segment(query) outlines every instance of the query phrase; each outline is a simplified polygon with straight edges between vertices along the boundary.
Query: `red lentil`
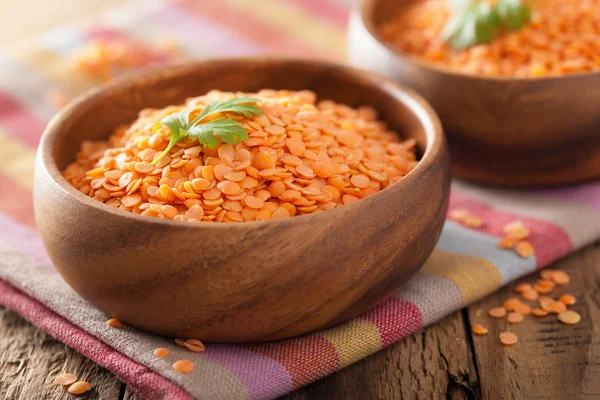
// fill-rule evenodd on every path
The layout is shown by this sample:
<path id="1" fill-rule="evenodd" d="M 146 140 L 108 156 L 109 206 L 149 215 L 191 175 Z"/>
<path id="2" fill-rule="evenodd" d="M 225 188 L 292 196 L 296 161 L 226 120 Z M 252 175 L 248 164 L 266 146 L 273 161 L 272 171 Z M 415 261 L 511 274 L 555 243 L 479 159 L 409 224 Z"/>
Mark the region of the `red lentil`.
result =
<path id="1" fill-rule="evenodd" d="M 577 312 L 573 311 L 564 311 L 558 314 L 558 320 L 563 323 L 565 324 L 569 324 L 569 325 L 578 323 L 581 319 L 581 317 Z"/>
<path id="2" fill-rule="evenodd" d="M 523 241 L 518 243 L 516 247 L 516 251 L 519 256 L 523 258 L 526 258 L 532 256 L 535 252 L 534 248 L 532 244 L 526 241 Z"/>
<path id="3" fill-rule="evenodd" d="M 478 45 L 462 50 L 452 49 L 440 39 L 440 34 L 449 16 L 451 2 L 447 0 L 419 0 L 410 3 L 397 17 L 392 19 L 381 27 L 380 32 L 383 40 L 388 42 L 402 52 L 407 53 L 447 68 L 469 74 L 496 76 L 534 77 L 549 76 L 557 76 L 580 72 L 600 71 L 600 40 L 600 3 L 596 0 L 547 0 L 534 2 L 531 8 L 532 13 L 531 22 L 519 31 L 506 31 L 497 35 L 491 43 Z"/>
<path id="4" fill-rule="evenodd" d="M 77 377 L 75 375 L 67 373 L 62 373 L 64 374 L 57 375 L 55 378 L 55 383 L 61 385 L 70 385 L 75 382 L 77 381 Z"/>
<path id="5" fill-rule="evenodd" d="M 518 299 L 514 298 L 510 298 L 504 302 L 503 307 L 508 311 L 514 311 L 521 303 Z"/>
<path id="6" fill-rule="evenodd" d="M 88 382 L 82 381 L 77 381 L 69 386 L 68 391 L 69 393 L 79 395 L 77 394 L 82 394 L 92 389 L 92 387 Z"/>
<path id="7" fill-rule="evenodd" d="M 112 318 L 106 321 L 106 325 L 107 325 L 113 328 L 120 328 L 123 326 L 121 322 L 118 319 Z"/>
<path id="8" fill-rule="evenodd" d="M 540 308 L 535 308 L 532 310 L 532 314 L 535 316 L 546 316 L 550 313 L 548 311 Z"/>
<path id="9" fill-rule="evenodd" d="M 517 312 L 509 312 L 507 316 L 507 321 L 512 324 L 516 324 L 520 323 L 524 320 L 524 316 L 521 314 Z"/>
<path id="10" fill-rule="evenodd" d="M 569 294 L 564 294 L 559 297 L 559 301 L 566 305 L 566 306 L 573 305 L 576 303 L 576 300 L 574 296 Z"/>
<path id="11" fill-rule="evenodd" d="M 560 285 L 565 285 L 569 283 L 570 282 L 570 278 L 568 274 L 566 272 L 562 271 L 555 271 L 551 276 L 552 281 L 557 284 Z"/>
<path id="12" fill-rule="evenodd" d="M 506 317 L 506 309 L 503 307 L 494 307 L 489 310 L 489 315 L 494 318 L 503 318 L 505 315 Z"/>
<path id="13" fill-rule="evenodd" d="M 187 339 L 184 344 L 190 351 L 195 352 L 201 352 L 205 350 L 205 346 L 204 345 L 200 340 L 196 339 Z"/>
<path id="14" fill-rule="evenodd" d="M 173 368 L 179 372 L 181 373 L 185 373 L 185 374 L 193 372 L 194 368 L 194 366 L 192 362 L 188 360 L 178 360 L 173 364 Z"/>
<path id="15" fill-rule="evenodd" d="M 488 333 L 488 329 L 484 326 L 480 324 L 474 324 L 472 327 L 472 332 L 478 335 L 484 335 Z"/>
<path id="16" fill-rule="evenodd" d="M 352 203 L 386 188 L 403 177 L 416 166 L 415 140 L 402 141 L 381 122 L 377 120 L 375 111 L 367 107 L 355 109 L 326 100 L 317 103 L 315 94 L 308 91 L 282 91 L 264 90 L 250 95 L 259 99 L 259 106 L 265 114 L 239 119 L 251 138 L 241 143 L 220 145 L 215 149 L 199 147 L 197 139 L 185 138 L 154 166 L 149 165 L 155 156 L 168 145 L 169 129 L 163 126 L 154 132 L 151 128 L 166 115 L 188 107 L 202 108 L 206 102 L 243 95 L 213 91 L 204 96 L 189 99 L 185 105 L 168 107 L 161 110 L 142 110 L 138 119 L 129 126 L 117 128 L 107 142 L 84 142 L 74 162 L 65 169 L 64 176 L 73 186 L 95 199 L 117 208 L 145 216 L 191 222 L 240 222 L 292 217 L 330 209 Z"/>
<path id="17" fill-rule="evenodd" d="M 532 289 L 532 285 L 527 283 L 521 283 L 516 286 L 514 290 L 517 293 L 522 293 L 528 291 Z"/>
<path id="18" fill-rule="evenodd" d="M 169 356 L 170 352 L 169 349 L 165 348 L 156 348 L 153 353 L 156 357 L 163 358 Z"/>
<path id="19" fill-rule="evenodd" d="M 517 343 L 518 341 L 518 337 L 514 333 L 508 332 L 503 332 L 499 334 L 500 342 L 504 345 L 513 345 Z"/>

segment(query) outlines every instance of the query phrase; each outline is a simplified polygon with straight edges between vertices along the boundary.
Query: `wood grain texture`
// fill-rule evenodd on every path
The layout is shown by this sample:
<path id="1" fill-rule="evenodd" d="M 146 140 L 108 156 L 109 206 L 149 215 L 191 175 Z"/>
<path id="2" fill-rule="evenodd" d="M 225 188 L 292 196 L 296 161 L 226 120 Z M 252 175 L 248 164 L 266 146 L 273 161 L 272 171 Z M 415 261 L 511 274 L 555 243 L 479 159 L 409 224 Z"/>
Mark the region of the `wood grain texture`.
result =
<path id="1" fill-rule="evenodd" d="M 49 336 L 14 313 L 0 306 L 0 399 L 15 400 L 48 399 L 48 400 L 73 399 L 73 395 L 69 394 L 63 387 L 54 384 L 54 376 L 66 372 L 71 373 L 93 385 L 93 390 L 77 398 L 86 399 L 117 400 L 119 397 L 122 384 L 108 371 L 59 342 Z"/>
<path id="2" fill-rule="evenodd" d="M 578 303 L 569 308 L 582 315 L 582 321 L 575 325 L 564 325 L 557 321 L 555 315 L 541 318 L 527 316 L 523 323 L 508 327 L 505 321 L 491 320 L 486 313 L 489 308 L 501 305 L 507 298 L 516 296 L 512 290 L 518 282 L 469 307 L 469 319 L 471 323 L 484 323 L 489 329 L 488 335 L 473 337 L 474 346 L 483 398 L 496 399 L 600 399 L 600 330 L 597 326 L 600 322 L 600 244 L 596 244 L 558 263 L 552 267 L 565 270 L 572 276 L 571 284 L 552 292 L 551 296 L 555 298 L 564 293 L 574 294 Z M 498 335 L 505 329 L 517 334 L 519 342 L 511 347 L 504 347 L 499 342 Z M 534 282 L 539 273 L 520 281 L 530 283 Z M 482 316 L 478 316 L 478 310 L 482 310 Z"/>
<path id="3" fill-rule="evenodd" d="M 454 72 L 434 64 L 401 54 L 389 45 L 379 40 L 378 27 L 394 15 L 411 0 L 367 0 L 351 19 L 349 31 L 349 58 L 352 64 L 390 76 L 416 90 L 428 100 L 440 116 L 449 141 L 453 161 L 459 165 L 453 171 L 457 176 L 485 183 L 517 185 L 548 185 L 600 178 L 600 137 L 596 134 L 600 128 L 600 73 L 582 74 L 543 78 L 501 78 L 477 76 Z M 574 165 L 567 175 L 560 173 L 566 165 Z"/>
<path id="4" fill-rule="evenodd" d="M 161 68 L 117 81 L 67 106 L 46 129 L 38 151 L 34 195 L 37 225 L 54 265 L 69 284 L 90 303 L 130 325 L 173 337 L 192 337 L 211 342 L 259 341 L 289 337 L 334 325 L 361 314 L 392 294 L 418 270 L 433 250 L 444 223 L 449 197 L 449 167 L 444 138 L 436 115 L 423 100 L 389 80 L 341 65 L 274 58 L 250 58 L 198 62 Z M 134 120 L 141 109 L 182 103 L 184 99 L 214 89 L 253 92 L 262 88 L 314 90 L 319 97 L 355 106 L 372 105 L 393 130 L 416 140 L 422 157 L 416 168 L 399 182 L 354 204 L 311 215 L 285 219 L 234 224 L 201 223 L 193 224 L 145 217 L 115 209 L 83 195 L 65 181 L 60 172 L 74 156 L 82 140 L 105 138 L 115 127 Z"/>
<path id="5" fill-rule="evenodd" d="M 335 399 L 460 399 L 472 398 L 478 389 L 478 382 L 467 332 L 461 312 L 456 312 L 434 325 L 425 328 L 413 335 L 379 352 L 311 385 L 284 397 L 285 400 Z"/>
<path id="6" fill-rule="evenodd" d="M 131 388 L 127 386 L 124 391 L 123 393 L 123 397 L 118 400 L 144 400 L 141 396 L 137 395 Z"/>

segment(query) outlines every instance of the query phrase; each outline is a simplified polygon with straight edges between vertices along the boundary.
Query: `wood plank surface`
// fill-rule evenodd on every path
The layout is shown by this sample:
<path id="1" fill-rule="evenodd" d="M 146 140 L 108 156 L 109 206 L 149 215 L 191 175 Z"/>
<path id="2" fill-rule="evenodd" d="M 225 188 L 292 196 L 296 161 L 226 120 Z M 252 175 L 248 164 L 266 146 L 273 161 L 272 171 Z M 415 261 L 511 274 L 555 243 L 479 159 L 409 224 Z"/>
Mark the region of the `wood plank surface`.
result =
<path id="1" fill-rule="evenodd" d="M 95 387 L 85 395 L 77 397 L 83 399 L 98 399 L 115 400 L 119 398 L 122 383 L 118 380 L 108 371 L 61 343 L 52 338 L 14 313 L 0 306 L 0 399 L 12 400 L 57 399 L 74 399 L 73 395 L 69 394 L 63 387 L 54 384 L 54 379 L 56 375 L 67 372 L 75 375 L 81 380 L 85 380 Z"/>
<path id="2" fill-rule="evenodd" d="M 478 383 L 469 342 L 461 312 L 457 312 L 405 339 L 373 355 L 285 397 L 286 400 L 329 399 L 437 399 L 441 398 L 466 399 L 477 389 Z"/>
<path id="3" fill-rule="evenodd" d="M 474 336 L 473 340 L 483 398 L 496 400 L 513 399 L 600 399 L 600 244 L 596 244 L 557 263 L 551 267 L 564 270 L 571 275 L 571 281 L 566 287 L 557 287 L 549 296 L 556 298 L 568 292 L 577 298 L 577 303 L 569 308 L 579 313 L 583 319 L 577 325 L 565 325 L 557 321 L 556 314 L 545 317 L 527 316 L 524 322 L 511 326 L 504 320 L 494 320 L 486 315 L 489 308 L 499 306 L 507 299 L 515 296 L 513 284 L 472 305 L 469 309 L 469 319 L 471 323 L 482 323 L 488 327 L 489 333 L 485 336 Z M 520 342 L 508 348 L 500 344 L 498 334 L 506 330 L 516 333 Z M 540 274 L 535 274 L 518 282 L 534 283 Z"/>

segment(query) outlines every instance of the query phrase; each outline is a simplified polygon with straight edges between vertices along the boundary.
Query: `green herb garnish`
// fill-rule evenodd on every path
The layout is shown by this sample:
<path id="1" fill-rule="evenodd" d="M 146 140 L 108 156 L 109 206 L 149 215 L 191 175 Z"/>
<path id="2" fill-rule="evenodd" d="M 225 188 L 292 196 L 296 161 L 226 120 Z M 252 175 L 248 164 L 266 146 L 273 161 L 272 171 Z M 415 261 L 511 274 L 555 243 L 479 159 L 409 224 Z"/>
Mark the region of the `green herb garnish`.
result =
<path id="1" fill-rule="evenodd" d="M 522 4 L 520 0 L 498 0 L 493 7 L 485 0 L 452 0 L 451 7 L 453 12 L 441 33 L 442 40 L 449 43 L 451 47 L 458 49 L 468 48 L 478 43 L 491 43 L 497 31 L 501 27 L 508 30 L 519 30 L 530 21 L 530 8 Z"/>
<path id="2" fill-rule="evenodd" d="M 249 97 L 238 97 L 227 100 L 207 102 L 199 115 L 189 122 L 190 115 L 195 109 L 188 109 L 166 116 L 156 125 L 157 129 L 161 125 L 168 127 L 171 133 L 171 139 L 166 149 L 154 158 L 150 165 L 154 165 L 162 159 L 178 142 L 186 137 L 197 139 L 202 146 L 214 148 L 221 142 L 228 143 L 235 143 L 237 139 L 248 140 L 248 133 L 241 123 L 230 118 L 223 117 L 203 123 L 202 121 L 212 115 L 224 112 L 236 113 L 248 117 L 261 114 L 261 110 L 256 105 L 257 99 Z"/>

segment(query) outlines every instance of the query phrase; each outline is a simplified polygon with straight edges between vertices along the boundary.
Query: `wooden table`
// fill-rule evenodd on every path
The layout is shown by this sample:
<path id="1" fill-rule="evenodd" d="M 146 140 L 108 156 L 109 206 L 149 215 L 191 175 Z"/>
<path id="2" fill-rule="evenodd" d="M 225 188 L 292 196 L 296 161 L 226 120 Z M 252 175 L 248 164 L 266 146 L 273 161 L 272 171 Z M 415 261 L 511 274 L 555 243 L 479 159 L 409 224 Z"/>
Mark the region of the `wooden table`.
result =
<path id="1" fill-rule="evenodd" d="M 537 323 L 531 317 L 517 327 L 520 342 L 512 348 L 502 347 L 497 340 L 501 323 L 489 323 L 490 333 L 486 336 L 472 336 L 469 322 L 512 295 L 512 285 L 467 308 L 455 313 L 396 344 L 335 374 L 287 396 L 287 400 L 316 399 L 467 399 L 472 398 L 495 399 L 600 399 L 600 243 L 582 250 L 554 266 L 568 271 L 574 279 L 568 290 L 577 297 L 579 303 L 574 307 L 583 317 L 582 323 L 574 326 L 564 326 L 557 322 Z M 73 399 L 71 395 L 58 389 L 52 382 L 55 375 L 68 371 L 93 384 L 94 390 L 82 398 L 116 400 L 140 398 L 109 372 L 48 336 L 10 311 L 0 307 L 0 399 Z M 120 3 L 122 0 L 64 0 L 57 2 L 45 2 L 46 8 L 37 0 L 2 0 L 0 4 L 0 46 L 33 35 L 80 17 L 84 17 Z M 523 281 L 534 280 L 531 275 Z"/>
<path id="2" fill-rule="evenodd" d="M 541 323 L 529 317 L 515 329 L 519 337 L 519 343 L 511 348 L 504 347 L 497 340 L 503 323 L 490 321 L 487 325 L 490 331 L 486 336 L 471 335 L 470 321 L 513 295 L 514 284 L 375 354 L 335 374 L 287 396 L 286 400 L 323 399 L 493 399 L 600 399 L 600 242 L 562 260 L 553 266 L 569 272 L 572 278 L 567 290 L 577 297 L 576 310 L 583 316 L 579 325 L 565 326 L 554 320 Z M 0 307 L 0 399 L 69 399 L 73 397 L 56 388 L 52 381 L 54 376 L 62 372 L 69 371 L 93 384 L 95 388 L 88 398 L 114 400 L 140 400 L 138 396 L 106 370 L 50 337 L 11 312 Z M 536 275 L 531 275 L 521 281 L 532 282 Z"/>

